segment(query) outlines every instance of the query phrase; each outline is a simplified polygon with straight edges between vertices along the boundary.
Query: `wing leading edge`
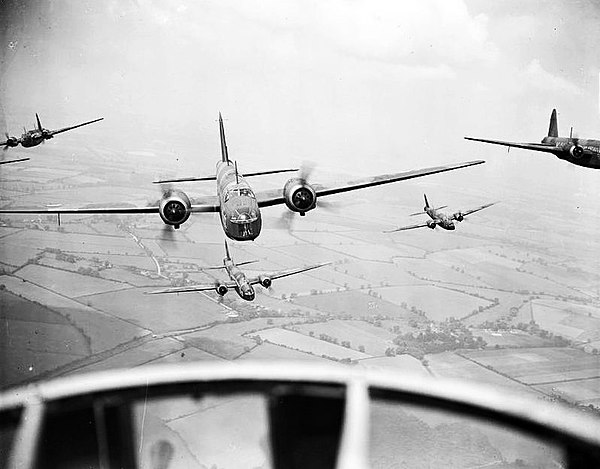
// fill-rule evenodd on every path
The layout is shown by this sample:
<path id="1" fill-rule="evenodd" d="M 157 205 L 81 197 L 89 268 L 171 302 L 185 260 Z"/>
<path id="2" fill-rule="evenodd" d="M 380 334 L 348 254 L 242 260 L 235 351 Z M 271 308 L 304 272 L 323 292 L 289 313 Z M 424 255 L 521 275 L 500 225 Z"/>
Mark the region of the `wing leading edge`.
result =
<path id="1" fill-rule="evenodd" d="M 494 202 L 492 203 L 485 204 L 476 208 L 461 212 L 463 216 L 467 216 L 474 213 L 494 205 L 498 202 Z"/>
<path id="2" fill-rule="evenodd" d="M 485 163 L 484 159 L 465 162 L 442 166 L 428 168 L 404 172 L 381 175 L 348 182 L 339 186 L 328 187 L 321 185 L 314 185 L 314 187 L 317 197 L 324 196 L 356 190 L 411 179 L 477 165 Z M 285 202 L 281 189 L 267 192 L 257 193 L 256 196 L 260 207 L 264 207 L 282 204 Z"/>
<path id="3" fill-rule="evenodd" d="M 96 119 L 79 124 L 55 130 L 51 130 L 48 134 L 52 136 L 55 135 L 71 130 L 87 125 L 103 120 L 105 118 L 100 118 Z M 39 123 L 39 117 L 38 119 L 38 125 Z"/>
<path id="4" fill-rule="evenodd" d="M 512 147 L 531 150 L 544 152 L 551 153 L 555 153 L 561 150 L 553 144 L 531 143 L 527 143 L 511 142 L 494 140 L 474 138 L 470 137 L 463 137 L 467 140 L 500 145 L 508 147 Z"/>

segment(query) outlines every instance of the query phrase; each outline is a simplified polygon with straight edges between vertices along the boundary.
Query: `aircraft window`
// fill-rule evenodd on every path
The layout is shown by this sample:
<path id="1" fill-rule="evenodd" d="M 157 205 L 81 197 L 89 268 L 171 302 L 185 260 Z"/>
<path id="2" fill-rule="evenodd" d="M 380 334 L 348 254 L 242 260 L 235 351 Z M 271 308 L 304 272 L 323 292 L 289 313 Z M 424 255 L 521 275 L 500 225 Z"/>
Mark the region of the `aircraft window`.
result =
<path id="1" fill-rule="evenodd" d="M 14 438 L 20 422 L 22 410 L 19 408 L 11 409 L 11 410 L 0 412 L 0 468 L 7 467 L 8 459 Z"/>
<path id="2" fill-rule="evenodd" d="M 220 395 L 209 394 L 198 398 L 187 396 L 176 396 L 152 398 L 145 401 L 136 401 L 133 407 L 133 433 L 135 452 L 138 456 L 137 466 L 141 468 L 160 467 L 172 469 L 181 468 L 208 468 L 212 467 L 225 468 L 271 467 L 271 459 L 269 447 L 267 397 L 254 393 Z"/>
<path id="3" fill-rule="evenodd" d="M 37 460 L 37 467 L 44 468 L 95 468 L 99 467 L 99 454 L 96 419 L 92 406 L 87 405 L 81 406 L 74 403 L 67 408 L 58 404 L 54 409 L 50 409 L 43 426 L 43 433 L 40 439 L 40 449 Z"/>
<path id="4" fill-rule="evenodd" d="M 426 468 L 433 467 L 470 468 L 480 467 L 519 468 L 567 467 L 565 449 L 559 443 L 545 440 L 520 431 L 496 421 L 476 419 L 472 416 L 434 408 L 374 399 L 371 403 L 370 414 L 370 461 L 372 469 L 392 467 Z"/>

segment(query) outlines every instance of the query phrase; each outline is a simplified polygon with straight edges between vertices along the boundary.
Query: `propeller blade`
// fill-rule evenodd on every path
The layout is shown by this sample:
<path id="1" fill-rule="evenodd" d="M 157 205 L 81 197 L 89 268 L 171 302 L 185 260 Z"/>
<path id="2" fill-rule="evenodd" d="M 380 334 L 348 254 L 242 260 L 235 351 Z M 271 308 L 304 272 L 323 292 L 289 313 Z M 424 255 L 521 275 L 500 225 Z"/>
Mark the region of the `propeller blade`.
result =
<path id="1" fill-rule="evenodd" d="M 280 217 L 277 222 L 276 227 L 279 229 L 284 229 L 289 232 L 292 232 L 293 222 L 295 218 L 295 213 L 289 210 L 285 210 Z"/>
<path id="2" fill-rule="evenodd" d="M 315 167 L 315 162 L 306 161 L 304 162 L 303 162 L 298 172 L 298 177 L 304 181 L 307 182 L 310 177 Z"/>

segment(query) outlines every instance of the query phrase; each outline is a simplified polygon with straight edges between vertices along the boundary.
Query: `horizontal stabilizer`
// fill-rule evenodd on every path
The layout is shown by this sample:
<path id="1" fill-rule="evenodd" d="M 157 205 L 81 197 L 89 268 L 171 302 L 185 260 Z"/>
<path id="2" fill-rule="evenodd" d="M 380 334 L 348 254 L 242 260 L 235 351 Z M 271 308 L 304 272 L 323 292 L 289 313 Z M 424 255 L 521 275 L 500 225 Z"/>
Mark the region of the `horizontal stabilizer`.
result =
<path id="1" fill-rule="evenodd" d="M 212 270 L 223 269 L 226 267 L 223 265 L 217 265 L 213 266 L 208 266 L 200 267 L 200 270 Z M 239 267 L 240 266 L 246 265 L 254 263 L 259 262 L 258 260 L 248 260 L 250 261 L 245 261 L 237 263 L 236 261 L 235 265 Z"/>

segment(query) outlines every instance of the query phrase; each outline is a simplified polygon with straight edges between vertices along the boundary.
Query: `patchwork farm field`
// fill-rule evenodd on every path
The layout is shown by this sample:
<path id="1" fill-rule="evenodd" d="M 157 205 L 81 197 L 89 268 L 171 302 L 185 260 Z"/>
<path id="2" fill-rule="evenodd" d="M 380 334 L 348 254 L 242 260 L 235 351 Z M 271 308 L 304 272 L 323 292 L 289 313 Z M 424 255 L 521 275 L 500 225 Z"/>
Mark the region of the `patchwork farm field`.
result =
<path id="1" fill-rule="evenodd" d="M 62 295 L 72 298 L 120 290 L 130 288 L 129 285 L 86 275 L 81 275 L 73 272 L 51 268 L 39 265 L 34 265 L 30 264 L 19 270 L 15 275 L 29 282 L 43 287 L 56 292 Z"/>
<path id="2" fill-rule="evenodd" d="M 478 383 L 506 389 L 512 392 L 536 397 L 540 397 L 540 392 L 523 384 L 519 383 L 508 377 L 504 376 L 473 361 L 467 359 L 453 352 L 445 352 L 438 354 L 425 355 L 428 362 L 428 368 L 434 377 L 446 378 L 463 381 Z"/>
<path id="3" fill-rule="evenodd" d="M 128 322 L 160 332 L 182 329 L 188 329 L 224 320 L 222 309 L 219 305 L 204 295 L 197 293 L 158 295 L 147 295 L 144 289 L 129 289 L 85 297 L 86 304 L 91 307 L 105 312 Z"/>
<path id="4" fill-rule="evenodd" d="M 458 292 L 451 290 L 429 285 L 421 286 L 384 287 L 376 289 L 384 299 L 398 305 L 404 302 L 419 309 L 423 310 L 428 318 L 437 321 L 442 321 L 450 317 L 461 318 L 471 314 L 473 310 L 477 310 L 480 306 L 484 307 L 490 304 L 488 301 Z"/>
<path id="5" fill-rule="evenodd" d="M 256 335 L 260 336 L 261 338 L 274 344 L 284 346 L 296 350 L 312 353 L 317 356 L 326 355 L 338 359 L 342 359 L 346 358 L 355 359 L 367 358 L 369 355 L 362 353 L 340 346 L 288 330 L 275 328 L 259 331 Z"/>
<path id="6" fill-rule="evenodd" d="M 564 348 L 528 348 L 530 349 L 473 351 L 460 352 L 463 356 L 481 365 L 525 384 L 534 385 L 553 383 L 558 383 L 569 380 L 580 380 L 600 377 L 600 356 L 591 355 L 576 349 Z"/>
<path id="7" fill-rule="evenodd" d="M 600 404 L 600 377 L 598 378 L 594 378 L 582 380 L 570 381 L 562 383 L 556 383 L 534 386 L 549 395 L 555 395 L 563 398 L 570 402 L 574 402 L 585 405 L 592 404 L 596 405 Z"/>
<path id="8" fill-rule="evenodd" d="M 325 334 L 338 340 L 339 344 L 343 341 L 348 341 L 352 349 L 357 350 L 361 344 L 364 348 L 364 352 L 370 355 L 384 355 L 387 347 L 394 346 L 393 341 L 396 335 L 384 328 L 374 326 L 364 321 L 338 320 L 332 320 L 332 321 L 316 323 L 296 325 L 289 328 L 308 336 L 312 331 L 314 338 L 319 338 L 320 334 Z"/>
<path id="9" fill-rule="evenodd" d="M 244 354 L 235 361 L 244 360 L 265 360 L 269 361 L 274 360 L 283 360 L 302 361 L 306 360 L 325 363 L 329 361 L 328 360 L 316 355 L 295 350 L 269 343 L 263 343 L 263 344 L 256 346 L 250 351 Z"/>
<path id="10" fill-rule="evenodd" d="M 397 305 L 388 301 L 380 299 L 359 291 L 343 291 L 339 292 L 305 296 L 293 299 L 294 303 L 306 306 L 327 313 L 335 315 L 348 315 L 355 317 L 382 315 L 392 317 L 407 318 L 413 315 L 404 310 Z"/>

